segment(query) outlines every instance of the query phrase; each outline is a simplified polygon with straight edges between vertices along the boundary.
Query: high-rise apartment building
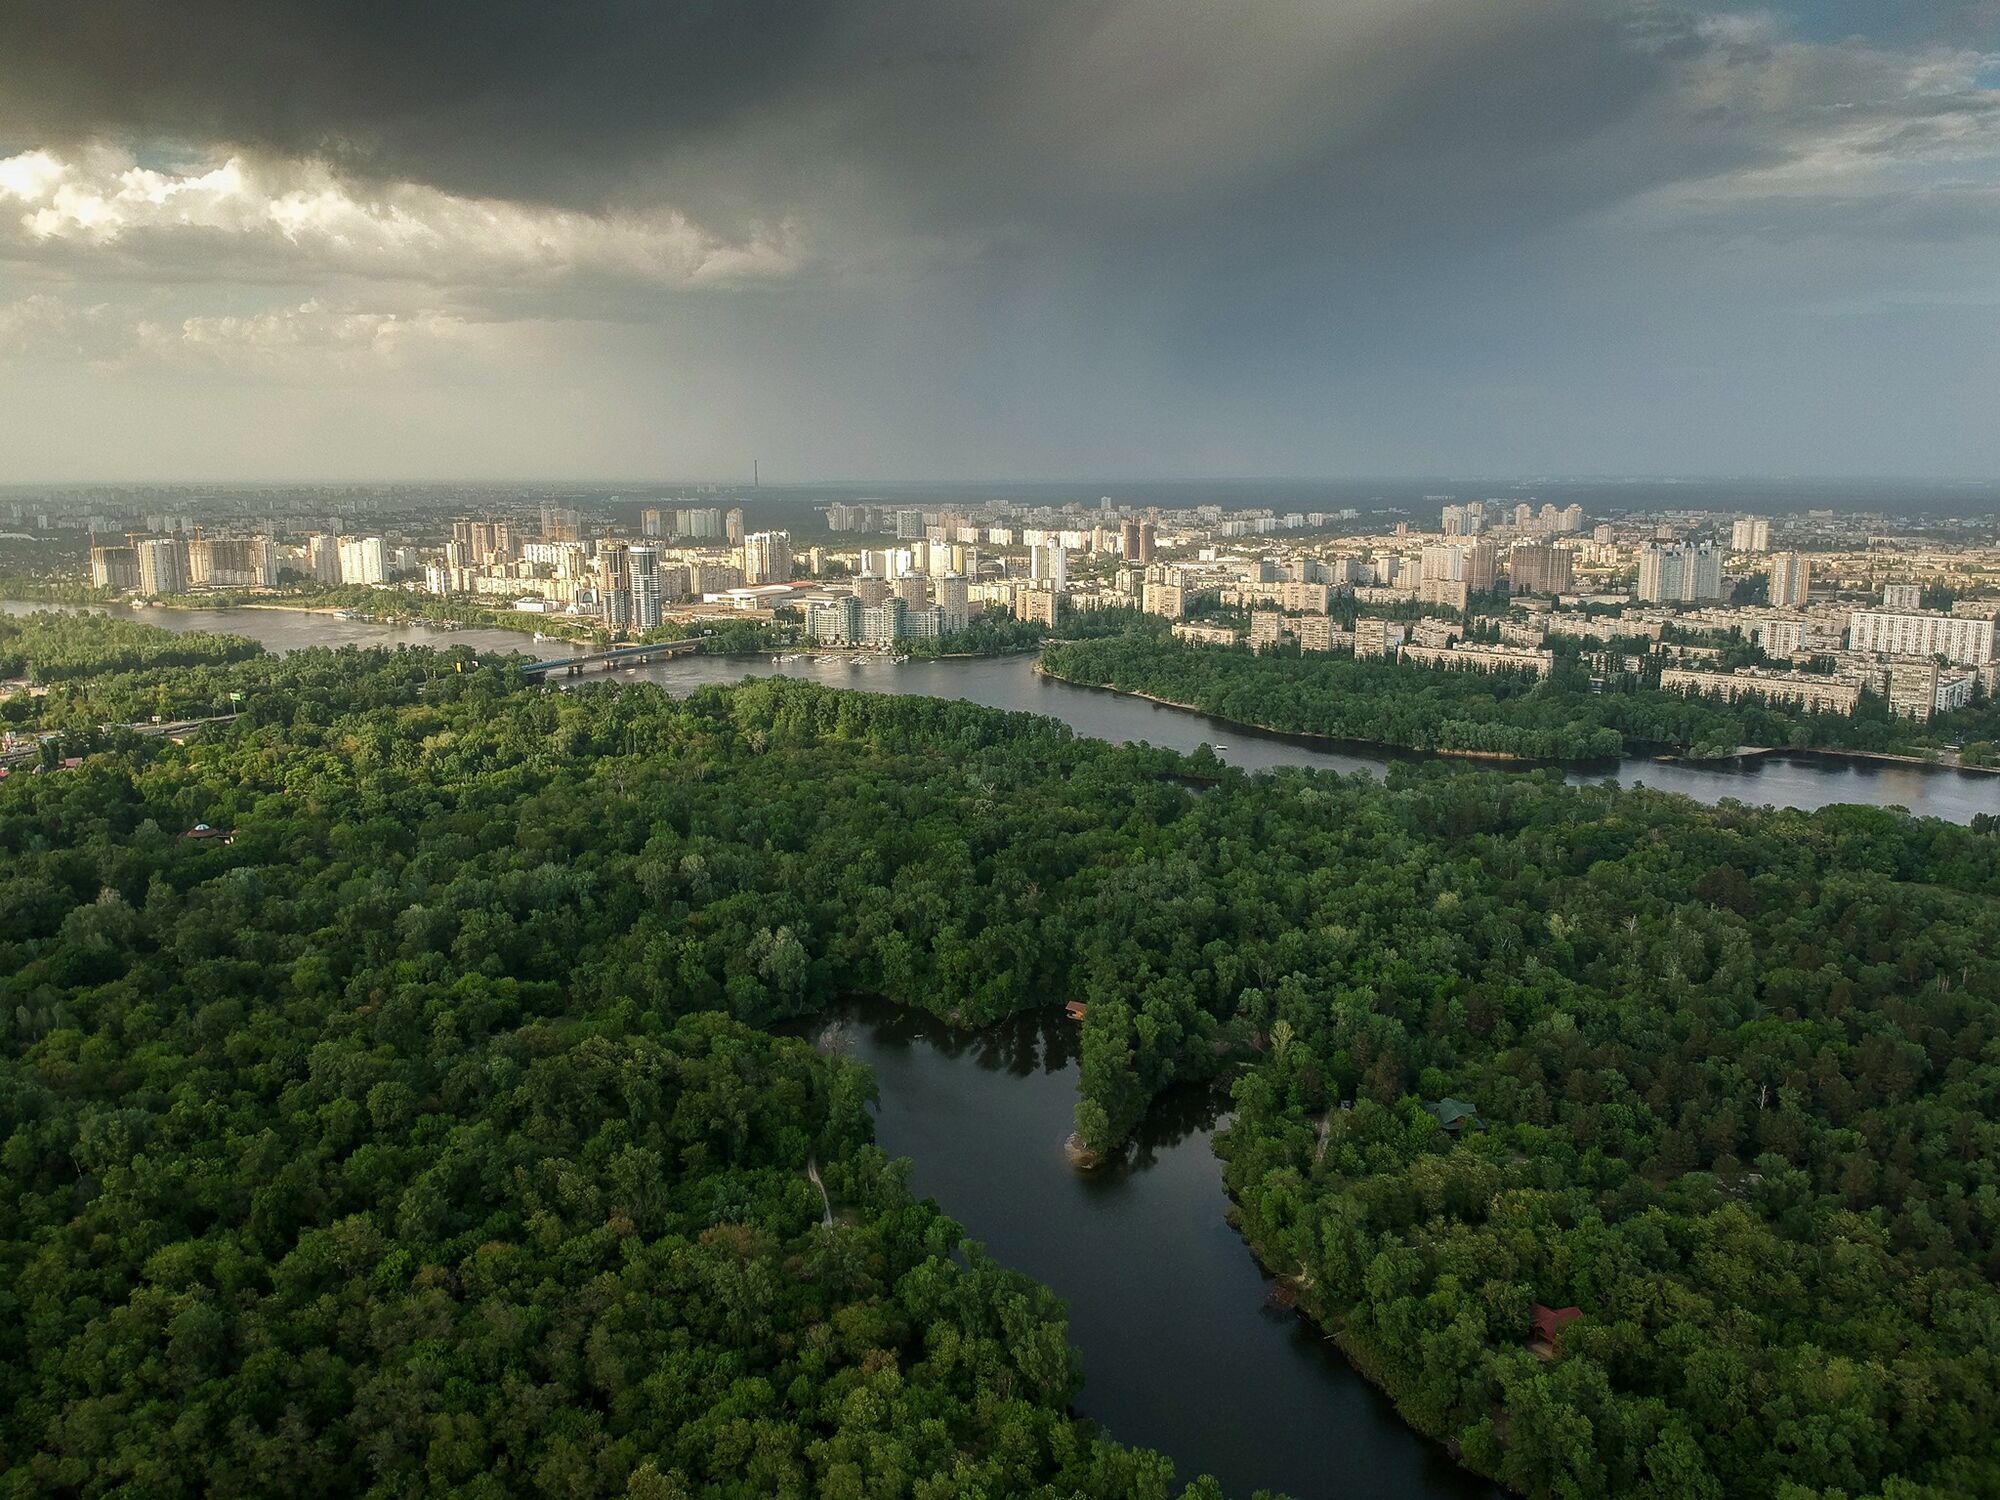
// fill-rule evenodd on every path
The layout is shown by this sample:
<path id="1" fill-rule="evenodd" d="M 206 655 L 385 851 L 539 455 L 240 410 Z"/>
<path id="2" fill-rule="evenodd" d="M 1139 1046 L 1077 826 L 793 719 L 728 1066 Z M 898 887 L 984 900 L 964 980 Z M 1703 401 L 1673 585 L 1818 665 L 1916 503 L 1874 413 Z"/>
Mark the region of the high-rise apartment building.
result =
<path id="1" fill-rule="evenodd" d="M 463 548 L 469 560 L 467 565 L 480 568 L 506 564 L 514 560 L 516 555 L 511 525 L 503 521 L 456 520 L 453 524 L 452 540 Z"/>
<path id="2" fill-rule="evenodd" d="M 1186 594 L 1180 581 L 1149 582 L 1142 585 L 1141 606 L 1144 612 L 1174 619 L 1184 618 L 1186 611 Z"/>
<path id="3" fill-rule="evenodd" d="M 1560 594 L 1572 591 L 1574 584 L 1574 555 L 1569 549 L 1545 543 L 1533 543 L 1514 546 L 1508 557 L 1510 593 L 1514 595 Z"/>
<path id="4" fill-rule="evenodd" d="M 1423 547 L 1420 559 L 1420 582 L 1440 581 L 1463 582 L 1471 593 L 1490 592 L 1496 582 L 1497 548 L 1489 540 L 1470 543 L 1433 543 Z"/>
<path id="5" fill-rule="evenodd" d="M 267 538 L 209 538 L 197 536 L 187 543 L 187 580 L 190 588 L 249 588 L 274 586 L 277 581 L 276 546 Z"/>
<path id="6" fill-rule="evenodd" d="M 313 533 L 308 538 L 305 550 L 305 562 L 315 582 L 328 586 L 339 585 L 341 579 L 338 536 L 332 533 Z"/>
<path id="7" fill-rule="evenodd" d="M 91 578 L 95 588 L 126 592 L 138 589 L 140 581 L 138 558 L 134 546 L 93 546 L 91 553 Z"/>
<path id="8" fill-rule="evenodd" d="M 1476 535 L 1485 528 L 1485 510 L 1483 502 L 1474 502 L 1467 504 L 1450 504 L 1443 507 L 1441 513 L 1441 528 L 1447 537 Z"/>
<path id="9" fill-rule="evenodd" d="M 719 594 L 745 585 L 746 581 L 742 568 L 733 565 L 717 563 L 702 563 L 691 567 L 693 592 L 704 595 Z"/>
<path id="10" fill-rule="evenodd" d="M 344 585 L 377 585 L 386 581 L 387 572 L 383 538 L 379 536 L 340 537 L 338 544 L 339 581 Z"/>
<path id="11" fill-rule="evenodd" d="M 657 628 L 661 624 L 664 595 L 664 584 L 658 549 L 650 545 L 634 544 L 627 548 L 625 554 L 626 570 L 631 600 L 631 624 L 634 629 L 644 631 Z"/>
<path id="12" fill-rule="evenodd" d="M 663 510 L 656 507 L 648 507 L 641 512 L 641 532 L 644 537 L 650 539 L 658 539 L 665 535 Z"/>
<path id="13" fill-rule="evenodd" d="M 1478 541 L 1463 549 L 1465 553 L 1463 579 L 1472 593 L 1492 593 L 1497 581 L 1498 548 L 1491 541 Z"/>
<path id="14" fill-rule="evenodd" d="M 730 508 L 724 516 L 724 540 L 731 545 L 741 545 L 745 537 L 744 513 L 741 508 Z"/>
<path id="15" fill-rule="evenodd" d="M 969 593 L 967 579 L 958 572 L 948 572 L 938 579 L 936 589 L 938 606 L 942 616 L 944 633 L 957 633 L 965 630 L 969 624 Z"/>
<path id="16" fill-rule="evenodd" d="M 159 596 L 184 592 L 187 587 L 185 544 L 177 537 L 140 538 L 134 541 L 139 592 L 148 596 Z"/>
<path id="17" fill-rule="evenodd" d="M 807 610 L 807 633 L 823 644 L 834 645 L 851 645 L 860 643 L 864 637 L 864 607 L 858 597 L 850 595 L 844 598 L 810 605 Z"/>
<path id="18" fill-rule="evenodd" d="M 783 531 L 770 531 L 751 534 L 743 539 L 743 571 L 746 582 L 752 585 L 790 582 L 792 575 L 792 557 L 789 534 Z"/>
<path id="19" fill-rule="evenodd" d="M 1733 552 L 1767 552 L 1770 548 L 1770 523 L 1768 519 L 1747 517 L 1738 519 L 1732 523 L 1730 547 Z"/>
<path id="20" fill-rule="evenodd" d="M 1045 582 L 1057 590 L 1061 590 L 1067 587 L 1067 555 L 1063 547 L 1056 542 L 1030 548 L 1030 576 L 1032 580 Z"/>
<path id="21" fill-rule="evenodd" d="M 1014 617 L 1025 622 L 1039 623 L 1053 629 L 1057 621 L 1061 597 L 1059 592 L 1046 586 L 1017 587 L 1012 596 L 1011 605 Z"/>
<path id="22" fill-rule="evenodd" d="M 1712 544 L 1663 546 L 1658 543 L 1650 543 L 1640 550 L 1637 597 L 1643 603 L 1696 603 L 1720 600 L 1723 596 L 1722 552 Z"/>
<path id="23" fill-rule="evenodd" d="M 600 541 L 597 551 L 600 579 L 599 589 L 602 614 L 606 624 L 615 630 L 630 627 L 633 622 L 633 598 L 628 561 L 629 545 L 622 541 Z"/>
<path id="24" fill-rule="evenodd" d="M 1768 569 L 1768 603 L 1774 608 L 1800 608 L 1807 603 L 1810 578 L 1809 565 L 1800 553 L 1794 551 L 1773 554 Z"/>
<path id="25" fill-rule="evenodd" d="M 1882 608 L 1887 611 L 1916 611 L 1922 608 L 1922 586 L 1915 583 L 1886 584 L 1883 589 Z"/>
<path id="26" fill-rule="evenodd" d="M 876 605 L 862 610 L 862 623 L 861 644 L 888 647 L 904 635 L 904 617 L 908 606 L 901 597 L 891 597 Z"/>

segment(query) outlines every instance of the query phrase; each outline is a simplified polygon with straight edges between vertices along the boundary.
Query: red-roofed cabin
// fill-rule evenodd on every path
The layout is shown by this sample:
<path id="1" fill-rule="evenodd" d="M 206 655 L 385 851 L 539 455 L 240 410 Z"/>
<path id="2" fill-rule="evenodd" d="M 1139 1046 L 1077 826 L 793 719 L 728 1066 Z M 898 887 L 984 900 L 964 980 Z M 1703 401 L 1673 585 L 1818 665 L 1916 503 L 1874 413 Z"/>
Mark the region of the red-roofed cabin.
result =
<path id="1" fill-rule="evenodd" d="M 1071 1020 L 1078 1023 L 1083 1022 L 1088 1008 L 1084 1002 L 1074 1000 L 1066 1003 L 1065 1008 L 1065 1014 Z"/>
<path id="2" fill-rule="evenodd" d="M 1531 1329 L 1528 1343 L 1531 1351 L 1544 1360 L 1553 1359 L 1559 1351 L 1562 1328 L 1582 1315 L 1581 1309 L 1575 1306 L 1558 1309 L 1535 1303 L 1531 1310 Z"/>

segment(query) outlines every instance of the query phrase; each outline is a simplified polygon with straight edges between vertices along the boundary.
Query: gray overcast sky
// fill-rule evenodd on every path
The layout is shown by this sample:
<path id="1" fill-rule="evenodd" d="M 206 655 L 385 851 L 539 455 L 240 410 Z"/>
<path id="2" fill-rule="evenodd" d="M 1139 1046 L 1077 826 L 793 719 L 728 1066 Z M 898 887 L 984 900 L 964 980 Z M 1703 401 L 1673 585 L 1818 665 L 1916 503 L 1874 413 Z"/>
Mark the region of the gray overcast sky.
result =
<path id="1" fill-rule="evenodd" d="M 1629 0 L 727 0 L 678 5 L 635 0 L 13 0 L 0 21 L 0 479 L 728 476 L 896 478 L 1451 473 L 2000 474 L 2000 0 L 1798 0 L 1755 8 Z"/>

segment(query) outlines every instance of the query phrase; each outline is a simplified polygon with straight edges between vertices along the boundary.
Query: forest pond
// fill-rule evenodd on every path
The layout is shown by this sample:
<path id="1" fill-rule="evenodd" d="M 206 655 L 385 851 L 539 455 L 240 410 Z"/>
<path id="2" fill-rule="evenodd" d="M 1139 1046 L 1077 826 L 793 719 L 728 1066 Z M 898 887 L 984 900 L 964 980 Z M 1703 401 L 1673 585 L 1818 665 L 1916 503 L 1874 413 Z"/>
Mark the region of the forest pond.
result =
<path id="1" fill-rule="evenodd" d="M 1062 1151 L 1077 1093 L 1077 1031 L 1057 1010 L 1024 1014 L 977 1032 L 955 1031 L 933 1018 L 883 1005 L 863 1005 L 837 1018 L 848 1055 L 873 1067 L 878 1082 L 877 1139 L 887 1152 L 913 1160 L 912 1190 L 937 1201 L 1002 1263 L 1049 1285 L 1066 1301 L 1086 1380 L 1076 1408 L 1121 1441 L 1155 1448 L 1172 1458 L 1182 1482 L 1211 1472 L 1234 1500 L 1268 1487 L 1302 1500 L 1496 1496 L 1501 1493 L 1404 1425 L 1385 1396 L 1355 1373 L 1336 1348 L 1304 1320 L 1267 1302 L 1272 1284 L 1224 1216 L 1227 1202 L 1211 1138 L 1228 1105 L 1220 1090 L 1186 1088 L 1157 1100 L 1124 1162 L 1089 1174 L 1072 1169 Z"/>

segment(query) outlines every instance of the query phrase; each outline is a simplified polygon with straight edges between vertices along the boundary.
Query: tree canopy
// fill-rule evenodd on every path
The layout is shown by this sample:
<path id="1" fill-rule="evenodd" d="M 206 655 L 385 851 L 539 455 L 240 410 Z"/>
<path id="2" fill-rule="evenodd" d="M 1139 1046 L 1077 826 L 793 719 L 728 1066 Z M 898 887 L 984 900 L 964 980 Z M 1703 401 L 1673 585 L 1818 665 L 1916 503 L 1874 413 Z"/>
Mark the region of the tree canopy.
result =
<path id="1" fill-rule="evenodd" d="M 0 1463 L 0 1494 L 212 1493 L 1162 1495 L 1174 1484 L 1164 1459 L 1119 1447 L 1066 1413 L 1081 1374 L 1050 1294 L 993 1266 L 869 1144 L 868 1073 L 779 1032 L 859 991 L 973 1026 L 1025 1008 L 1085 1000 L 1078 1132 L 1110 1153 L 1170 1084 L 1227 1078 L 1236 1108 L 1222 1148 L 1243 1228 L 1260 1254 L 1414 1423 L 1529 1495 L 1943 1496 L 2000 1494 L 2000 835 L 1871 808 L 1775 813 L 1530 776 L 1400 767 L 1387 783 L 1306 771 L 1251 776 L 1202 757 L 1080 739 L 1050 719 L 772 678 L 674 699 L 644 682 L 537 690 L 514 667 L 428 652 L 303 652 L 199 669 L 254 686 L 238 719 L 189 743 L 113 743 L 70 771 L 0 784 Z M 1525 1348 L 1533 1304 L 1580 1308 L 1548 1361 Z M 1476 1109 L 1483 1128 L 1448 1132 L 1426 1107 L 1448 1098 Z"/>

